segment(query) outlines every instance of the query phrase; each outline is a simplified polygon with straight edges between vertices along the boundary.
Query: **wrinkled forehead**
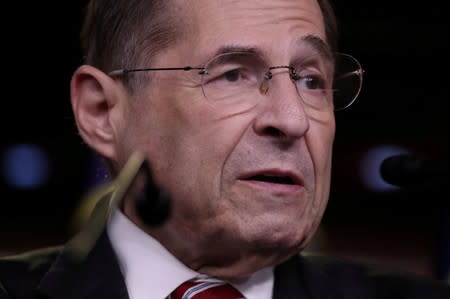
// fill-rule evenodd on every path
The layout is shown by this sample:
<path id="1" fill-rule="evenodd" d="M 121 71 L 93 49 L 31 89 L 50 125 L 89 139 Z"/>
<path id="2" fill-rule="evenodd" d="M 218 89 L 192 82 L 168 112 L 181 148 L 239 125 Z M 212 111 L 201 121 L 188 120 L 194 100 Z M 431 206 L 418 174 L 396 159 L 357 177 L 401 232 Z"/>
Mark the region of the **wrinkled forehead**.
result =
<path id="1" fill-rule="evenodd" d="M 183 0 L 179 2 L 180 8 L 179 12 L 186 18 L 189 29 L 186 36 L 190 43 L 191 51 L 190 56 L 212 57 L 227 47 L 252 47 L 256 48 L 265 55 L 288 56 L 300 48 L 305 48 L 301 41 L 307 41 L 319 51 L 327 49 L 324 24 L 322 13 L 316 0 L 201 0 L 189 1 Z"/>

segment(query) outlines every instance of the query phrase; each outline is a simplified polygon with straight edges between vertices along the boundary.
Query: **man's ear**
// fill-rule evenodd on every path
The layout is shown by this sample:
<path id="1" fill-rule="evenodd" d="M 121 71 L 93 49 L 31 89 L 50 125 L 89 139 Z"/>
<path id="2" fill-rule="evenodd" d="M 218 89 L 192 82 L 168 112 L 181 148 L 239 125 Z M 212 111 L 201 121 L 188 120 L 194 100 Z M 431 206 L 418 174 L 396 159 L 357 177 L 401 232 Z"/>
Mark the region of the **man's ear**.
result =
<path id="1" fill-rule="evenodd" d="M 74 72 L 71 82 L 71 100 L 72 108 L 77 126 L 82 139 L 92 148 L 105 157 L 115 160 L 117 152 L 116 145 L 118 131 L 116 129 L 119 124 L 115 124 L 113 115 L 115 110 L 120 109 L 120 97 L 124 96 L 123 85 L 119 84 L 106 74 L 92 66 L 83 65 Z"/>

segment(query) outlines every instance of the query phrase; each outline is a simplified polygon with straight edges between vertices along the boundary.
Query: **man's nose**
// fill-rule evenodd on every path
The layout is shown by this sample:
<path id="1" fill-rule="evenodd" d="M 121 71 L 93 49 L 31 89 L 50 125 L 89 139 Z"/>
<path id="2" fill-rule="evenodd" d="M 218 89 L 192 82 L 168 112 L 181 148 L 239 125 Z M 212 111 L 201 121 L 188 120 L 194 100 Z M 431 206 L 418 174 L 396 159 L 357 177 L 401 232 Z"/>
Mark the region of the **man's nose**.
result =
<path id="1" fill-rule="evenodd" d="M 260 135 L 282 138 L 286 140 L 294 140 L 303 136 L 309 128 L 309 119 L 306 113 L 305 106 L 298 93 L 295 86 L 289 76 L 289 72 L 276 72 L 271 79 L 264 83 L 267 89 L 265 93 L 261 92 L 261 104 L 258 109 L 258 114 L 253 124 L 255 132 Z"/>

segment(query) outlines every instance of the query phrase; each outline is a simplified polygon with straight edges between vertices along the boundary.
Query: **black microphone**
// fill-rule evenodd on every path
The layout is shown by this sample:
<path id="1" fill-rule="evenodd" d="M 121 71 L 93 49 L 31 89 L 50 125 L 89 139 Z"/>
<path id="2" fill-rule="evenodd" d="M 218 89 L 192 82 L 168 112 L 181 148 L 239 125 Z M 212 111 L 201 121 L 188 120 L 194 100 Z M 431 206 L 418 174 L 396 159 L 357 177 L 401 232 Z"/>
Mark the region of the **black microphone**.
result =
<path id="1" fill-rule="evenodd" d="M 380 172 L 383 179 L 390 184 L 402 187 L 420 186 L 434 184 L 447 183 L 450 179 L 450 168 L 448 163 L 439 162 L 431 159 L 417 157 L 409 154 L 401 154 L 397 155 L 391 156 L 383 160 L 380 166 Z"/>
<path id="2" fill-rule="evenodd" d="M 153 226 L 157 226 L 162 224 L 169 218 L 171 207 L 171 201 L 167 192 L 155 183 L 153 177 L 150 166 L 147 160 L 144 160 L 142 166 L 145 177 L 145 185 L 144 187 L 135 200 L 137 212 L 142 221 L 148 225 Z"/>
<path id="3" fill-rule="evenodd" d="M 145 158 L 142 153 L 135 152 L 129 159 L 113 183 L 115 186 L 115 191 L 111 197 L 111 206 L 117 206 L 130 191 L 137 181 L 139 176 L 144 176 L 142 177 L 144 184 L 138 188 L 140 188 L 134 199 L 136 210 L 138 215 L 145 224 L 152 226 L 159 226 L 169 218 L 171 207 L 171 201 L 167 192 L 155 182 L 152 172 L 150 164 Z"/>
<path id="4" fill-rule="evenodd" d="M 80 222 L 89 229 L 82 230 L 69 241 L 64 248 L 63 254 L 70 263 L 79 264 L 83 262 L 103 232 L 112 212 L 130 192 L 139 178 L 143 179 L 144 184 L 136 190 L 135 201 L 137 212 L 142 221 L 148 225 L 155 226 L 163 224 L 170 217 L 171 201 L 167 192 L 157 185 L 153 178 L 150 166 L 143 154 L 136 151 L 128 160 L 115 179 L 110 182 L 100 186 L 93 190 L 82 200 L 74 219 Z M 87 218 L 79 217 L 86 214 L 90 216 Z"/>

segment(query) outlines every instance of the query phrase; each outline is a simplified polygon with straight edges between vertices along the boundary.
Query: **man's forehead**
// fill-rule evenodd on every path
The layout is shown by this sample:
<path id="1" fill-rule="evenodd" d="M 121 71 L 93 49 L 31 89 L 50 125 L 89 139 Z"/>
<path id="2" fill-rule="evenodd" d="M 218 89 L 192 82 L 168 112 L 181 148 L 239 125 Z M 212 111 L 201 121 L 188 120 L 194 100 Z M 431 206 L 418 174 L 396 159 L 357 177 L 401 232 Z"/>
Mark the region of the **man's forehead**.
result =
<path id="1" fill-rule="evenodd" d="M 317 37 L 313 43 L 311 39 L 306 42 L 314 45 L 320 51 L 327 49 L 323 19 L 320 8 L 315 0 L 247 0 L 243 1 L 229 0 L 217 0 L 213 1 L 201 0 L 183 2 L 184 14 L 189 14 L 189 21 L 191 30 L 187 31 L 185 36 L 191 43 L 196 50 L 208 51 L 209 56 L 220 53 L 224 47 L 230 46 L 259 47 L 263 44 L 269 45 L 277 43 L 281 46 L 280 40 L 286 41 L 283 45 L 295 46 L 308 35 Z"/>
<path id="2" fill-rule="evenodd" d="M 244 17 L 249 19 L 247 20 L 257 19 L 261 17 L 270 17 L 276 19 L 285 15 L 296 15 L 300 17 L 303 15 L 308 15 L 314 17 L 321 17 L 321 10 L 317 0 L 213 0 L 177 0 L 177 4 L 175 10 L 183 14 L 183 17 L 189 18 L 190 16 L 199 15 L 199 21 L 211 19 L 216 17 L 218 21 L 222 18 L 233 17 L 239 18 Z"/>
<path id="3" fill-rule="evenodd" d="M 194 23 L 198 26 L 210 26 L 220 24 L 221 22 L 233 20 L 234 21 L 247 22 L 249 26 L 254 22 L 269 22 L 273 25 L 288 21 L 307 19 L 322 21 L 322 12 L 318 3 L 316 0 L 218 0 L 175 0 L 173 7 L 179 18 L 182 18 L 185 24 Z M 231 26 L 235 23 L 228 23 L 227 26 Z"/>

